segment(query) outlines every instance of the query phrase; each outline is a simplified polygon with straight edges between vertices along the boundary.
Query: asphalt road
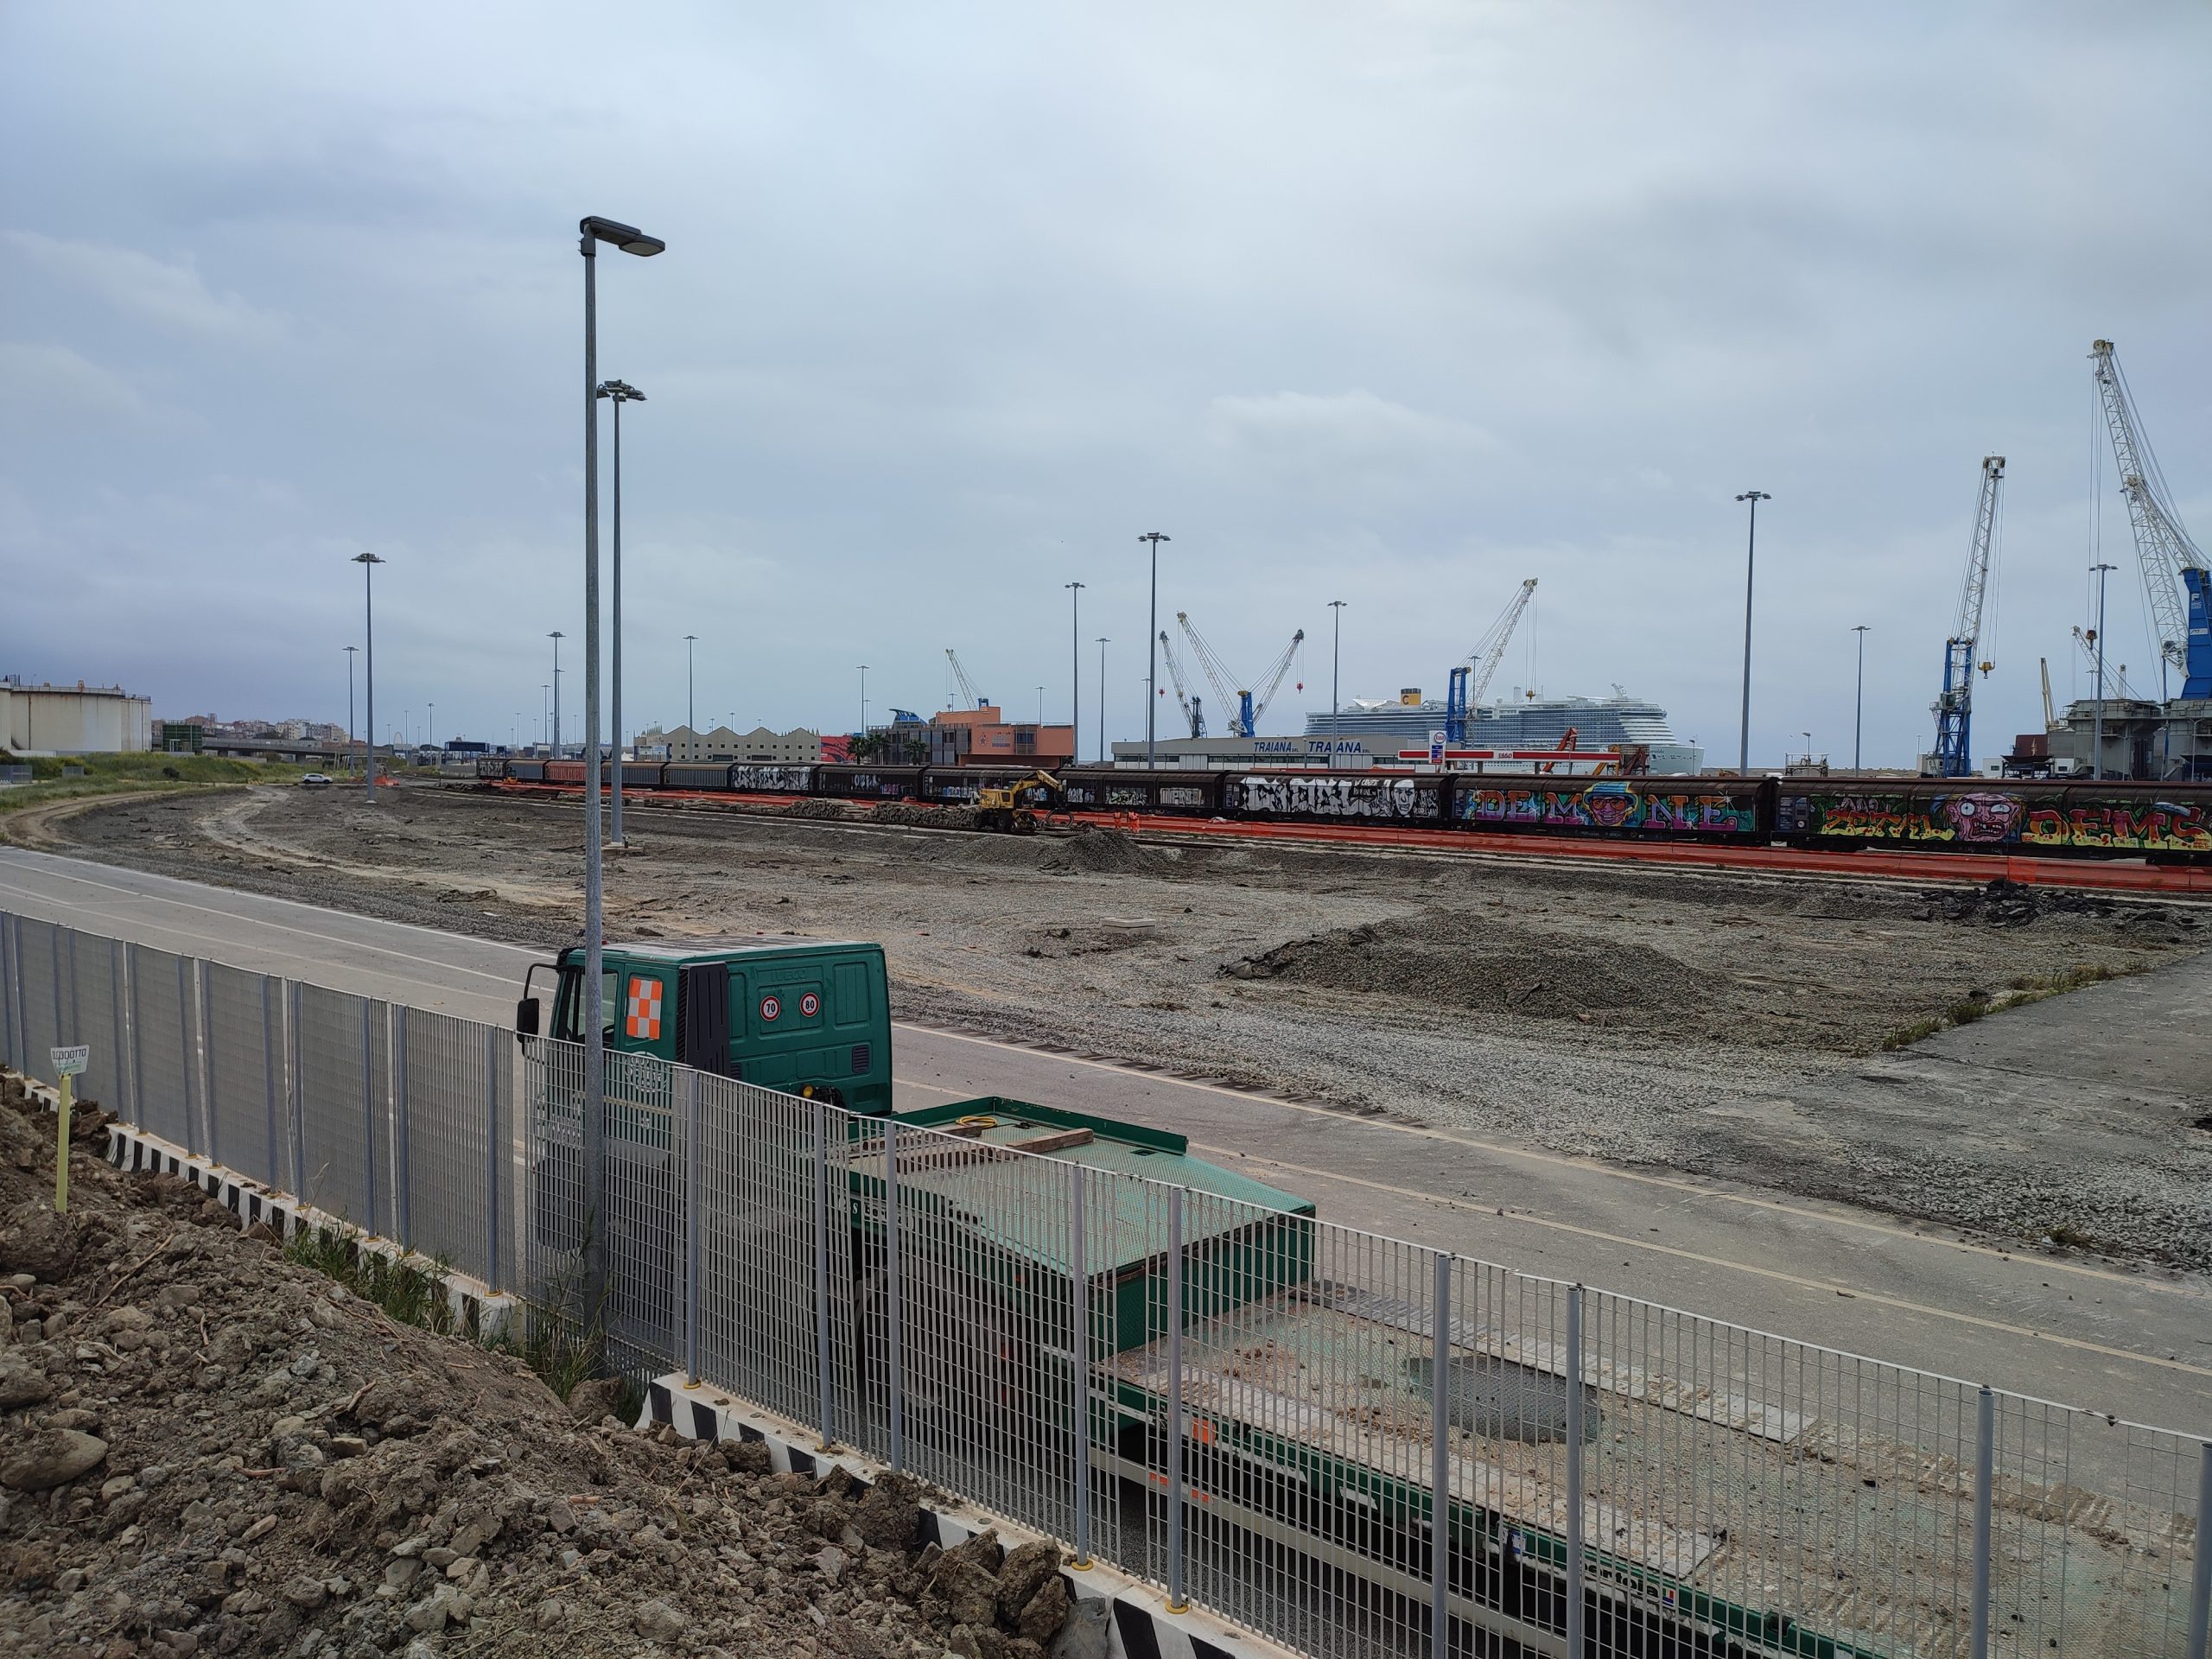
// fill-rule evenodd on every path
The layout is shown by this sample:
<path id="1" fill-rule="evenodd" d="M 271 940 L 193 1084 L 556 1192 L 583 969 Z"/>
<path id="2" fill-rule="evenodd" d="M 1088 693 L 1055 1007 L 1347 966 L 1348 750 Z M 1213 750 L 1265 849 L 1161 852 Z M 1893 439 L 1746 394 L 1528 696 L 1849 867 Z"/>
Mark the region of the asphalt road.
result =
<path id="1" fill-rule="evenodd" d="M 1527 1272 L 1580 1281 L 1736 1324 L 2194 1434 L 2212 1435 L 2212 1282 L 1993 1248 L 1866 1211 L 1596 1162 L 1408 1124 L 1374 1120 L 977 1037 L 900 1025 L 895 1084 L 901 1107 L 995 1093 L 1184 1131 L 1202 1154 L 1316 1199 L 1325 1219 L 1452 1249 Z M 504 1025 L 533 952 L 523 948 L 17 849 L 0 849 L 0 907 L 102 934 Z M 2011 1069 L 2082 1082 L 2120 1064 L 2100 1006 L 2085 992 L 2023 1011 L 2008 1027 Z M 2212 1031 L 2202 1018 L 2212 961 L 2203 958 L 2133 983 L 2162 1033 L 2159 1073 L 2212 1077 Z"/>

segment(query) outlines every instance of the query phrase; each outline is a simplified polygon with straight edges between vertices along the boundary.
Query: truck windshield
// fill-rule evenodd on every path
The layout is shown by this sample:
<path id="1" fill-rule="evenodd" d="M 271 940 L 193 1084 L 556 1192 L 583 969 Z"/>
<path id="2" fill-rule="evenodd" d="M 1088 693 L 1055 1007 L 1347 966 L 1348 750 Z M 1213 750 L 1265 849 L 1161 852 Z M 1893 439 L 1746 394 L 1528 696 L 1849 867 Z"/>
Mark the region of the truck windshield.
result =
<path id="1" fill-rule="evenodd" d="M 552 1034 L 558 1040 L 582 1041 L 584 1033 L 581 969 L 568 965 L 562 969 L 556 1001 Z M 618 972 L 609 969 L 602 972 L 602 1041 L 611 1046 L 616 1028 Z"/>

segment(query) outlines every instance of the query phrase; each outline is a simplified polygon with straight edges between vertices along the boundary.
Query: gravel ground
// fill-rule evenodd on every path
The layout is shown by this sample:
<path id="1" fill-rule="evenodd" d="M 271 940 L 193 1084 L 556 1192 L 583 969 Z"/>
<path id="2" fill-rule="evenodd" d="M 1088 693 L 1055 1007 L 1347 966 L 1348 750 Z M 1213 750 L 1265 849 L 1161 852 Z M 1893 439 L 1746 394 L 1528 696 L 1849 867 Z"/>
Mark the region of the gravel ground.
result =
<path id="1" fill-rule="evenodd" d="M 1630 1163 L 1690 1171 L 2030 1238 L 2064 1225 L 2113 1254 L 2212 1267 L 2202 1165 L 2183 1128 L 2082 1116 L 2057 1169 L 2049 1144 L 1961 1132 L 1966 1103 L 1899 1079 L 1882 1042 L 1961 1005 L 1975 1008 L 2082 969 L 2127 976 L 2186 957 L 2212 938 L 2205 911 L 2087 896 L 1786 880 L 1642 867 L 1572 867 L 1332 849 L 1138 842 L 1103 831 L 1022 838 L 844 824 L 824 818 L 643 810 L 631 817 L 632 850 L 608 863 L 610 931 L 670 937 L 754 930 L 875 938 L 886 943 L 900 1018 L 1063 1045 L 1370 1113 L 1459 1127 Z M 581 809 L 461 791 L 402 791 L 371 816 L 351 794 L 266 791 L 117 804 L 37 827 L 22 839 L 162 872 L 546 947 L 576 937 Z"/>
<path id="2" fill-rule="evenodd" d="M 0 1123 L 0 1652 L 180 1659 L 203 1653 L 355 1659 L 356 1656 L 807 1655 L 810 1659 L 1103 1659 L 1103 1629 L 1068 1620 L 1069 1591 L 1050 1544 L 1002 1553 L 990 1534 L 947 1554 L 915 1547 L 918 1490 L 896 1476 L 861 1489 L 839 1471 L 823 1482 L 768 1472 L 765 1447 L 639 1436 L 605 1413 L 609 1384 L 583 1383 L 566 1406 L 520 1361 L 394 1320 L 251 1234 L 181 1180 L 118 1175 L 96 1156 L 99 1114 L 83 1115 L 67 1218 L 51 1211 L 51 1119 L 10 1084 Z"/>

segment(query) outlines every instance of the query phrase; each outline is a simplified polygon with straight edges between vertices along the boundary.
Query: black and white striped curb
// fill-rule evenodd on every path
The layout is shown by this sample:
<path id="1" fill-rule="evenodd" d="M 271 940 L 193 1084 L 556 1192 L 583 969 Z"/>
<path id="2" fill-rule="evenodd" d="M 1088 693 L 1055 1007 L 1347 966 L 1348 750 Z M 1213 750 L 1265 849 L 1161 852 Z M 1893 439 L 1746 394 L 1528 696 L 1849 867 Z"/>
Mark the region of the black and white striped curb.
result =
<path id="1" fill-rule="evenodd" d="M 1062 1567 L 1078 1606 L 1071 1619 L 1104 1625 L 1103 1643 L 1088 1649 L 1108 1659 L 1289 1659 L 1285 1650 L 1231 1627 L 1213 1615 L 1194 1609 L 1179 1613 L 1168 1611 L 1163 1592 L 1110 1567 L 1096 1563 L 1085 1569 Z M 687 1383 L 680 1372 L 652 1380 L 637 1427 L 641 1431 L 665 1423 L 687 1438 L 708 1441 L 739 1440 L 764 1443 L 773 1471 L 817 1478 L 839 1467 L 866 1485 L 883 1471 L 880 1465 L 849 1450 L 823 1451 L 814 1434 L 703 1384 Z M 955 1499 L 936 1508 L 925 1500 L 921 1510 L 921 1538 L 948 1550 L 985 1530 L 995 1530 L 1008 1548 L 1041 1536 Z M 1087 1604 L 1103 1604 L 1104 1617 L 1086 1611 Z M 1074 1655 L 1084 1649 L 1071 1643 L 1065 1651 Z"/>

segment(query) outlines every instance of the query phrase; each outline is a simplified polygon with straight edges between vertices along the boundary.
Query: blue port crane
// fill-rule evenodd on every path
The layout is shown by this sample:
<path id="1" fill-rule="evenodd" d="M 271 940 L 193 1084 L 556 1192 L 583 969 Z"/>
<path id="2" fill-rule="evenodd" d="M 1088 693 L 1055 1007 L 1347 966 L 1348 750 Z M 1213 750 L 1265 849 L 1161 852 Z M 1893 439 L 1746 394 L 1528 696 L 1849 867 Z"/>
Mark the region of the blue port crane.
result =
<path id="1" fill-rule="evenodd" d="M 1936 721 L 1933 774 L 1951 779 L 1972 775 L 1971 711 L 1974 676 L 1977 671 L 1986 677 L 1994 664 L 1976 658 L 1999 508 L 2005 457 L 1989 454 L 1984 458 L 1973 536 L 1963 579 L 1956 625 L 1946 644 L 1942 689 L 1931 709 Z"/>
<path id="2" fill-rule="evenodd" d="M 1447 741 L 1454 744 L 1465 743 L 1471 709 L 1480 702 L 1502 661 L 1507 646 L 1537 587 L 1536 578 L 1526 578 L 1502 613 L 1460 663 L 1450 669 L 1447 683 L 1446 728 Z"/>
<path id="3" fill-rule="evenodd" d="M 2179 696 L 2185 700 L 2212 699 L 2212 569 L 2184 531 L 2146 440 L 2111 340 L 2093 341 L 2092 362 L 2130 518 L 2160 660 L 2162 683 L 2169 667 L 2180 670 L 2184 680 Z"/>
<path id="4" fill-rule="evenodd" d="M 1178 701 L 1188 726 L 1190 738 L 1198 739 L 1205 736 L 1205 724 L 1201 697 L 1188 692 L 1180 664 L 1173 652 L 1168 633 L 1163 629 L 1159 635 L 1159 642 Z"/>
<path id="5" fill-rule="evenodd" d="M 1278 691 L 1303 640 L 1303 629 L 1296 631 L 1286 648 L 1255 683 L 1265 686 L 1258 694 L 1244 689 L 1231 690 L 1236 680 L 1189 620 L 1186 613 L 1178 613 L 1177 618 L 1202 669 L 1221 702 L 1236 709 L 1229 734 L 1248 738 L 1255 735 L 1256 723 Z"/>

